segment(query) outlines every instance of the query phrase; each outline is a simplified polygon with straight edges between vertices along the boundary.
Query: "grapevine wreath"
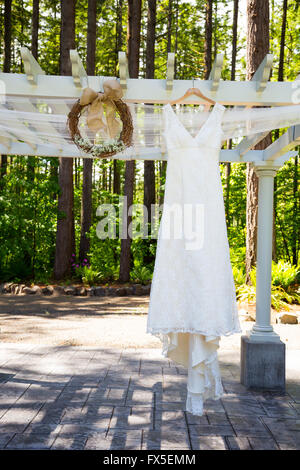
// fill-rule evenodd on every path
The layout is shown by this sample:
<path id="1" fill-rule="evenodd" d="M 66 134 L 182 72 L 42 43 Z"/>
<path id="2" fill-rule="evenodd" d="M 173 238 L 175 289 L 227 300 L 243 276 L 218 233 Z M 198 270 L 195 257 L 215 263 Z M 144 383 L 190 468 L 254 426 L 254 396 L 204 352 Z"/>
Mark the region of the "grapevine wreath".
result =
<path id="1" fill-rule="evenodd" d="M 131 114 L 128 106 L 121 98 L 123 94 L 120 84 L 117 80 L 107 80 L 103 85 L 103 92 L 98 93 L 90 88 L 85 88 L 80 99 L 75 102 L 68 116 L 68 125 L 71 137 L 74 142 L 79 149 L 95 157 L 104 158 L 110 157 L 132 145 L 133 126 Z M 99 144 L 92 144 L 88 138 L 82 138 L 79 128 L 79 120 L 84 109 L 88 108 L 87 121 L 88 128 L 95 133 L 102 129 L 109 135 L 110 140 Z M 119 122 L 116 118 L 116 112 L 122 122 L 122 129 L 119 135 Z M 104 110 L 106 119 L 104 122 Z M 116 137 L 118 133 L 119 137 Z"/>

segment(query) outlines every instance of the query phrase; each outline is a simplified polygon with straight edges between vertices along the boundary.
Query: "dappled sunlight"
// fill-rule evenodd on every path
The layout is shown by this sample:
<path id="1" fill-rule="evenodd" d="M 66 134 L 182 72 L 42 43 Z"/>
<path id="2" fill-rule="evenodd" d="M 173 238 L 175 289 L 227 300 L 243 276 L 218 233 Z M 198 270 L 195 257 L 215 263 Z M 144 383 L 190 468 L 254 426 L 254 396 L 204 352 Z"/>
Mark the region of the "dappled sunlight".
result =
<path id="1" fill-rule="evenodd" d="M 268 448 L 277 448 L 280 443 L 288 439 L 291 448 L 300 442 L 300 429 L 298 423 L 297 403 L 300 398 L 300 385 L 295 383 L 296 375 L 288 381 L 288 394 L 249 391 L 239 383 L 239 364 L 236 352 L 225 351 L 220 353 L 220 363 L 225 394 L 221 400 L 206 402 L 204 416 L 193 416 L 184 411 L 186 395 L 186 370 L 162 357 L 159 349 L 127 349 L 61 346 L 57 347 L 22 344 L 2 343 L 0 347 L 1 358 L 0 365 L 0 447 L 7 449 L 180 449 L 225 449 L 247 445 L 254 449 L 257 444 L 256 439 L 260 438 L 260 444 Z"/>

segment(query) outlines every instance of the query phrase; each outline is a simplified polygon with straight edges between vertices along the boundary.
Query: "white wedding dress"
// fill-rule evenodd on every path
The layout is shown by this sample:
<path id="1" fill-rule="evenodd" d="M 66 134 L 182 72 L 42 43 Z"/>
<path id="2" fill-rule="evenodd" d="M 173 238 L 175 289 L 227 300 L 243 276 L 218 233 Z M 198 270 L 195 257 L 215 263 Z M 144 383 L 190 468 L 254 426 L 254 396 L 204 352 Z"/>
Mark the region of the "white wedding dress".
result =
<path id="1" fill-rule="evenodd" d="M 238 317 L 234 283 L 230 260 L 223 197 L 219 166 L 219 154 L 222 138 L 222 118 L 225 108 L 217 103 L 208 118 L 194 138 L 181 123 L 170 105 L 164 106 L 165 132 L 165 139 L 168 152 L 168 160 L 163 213 L 160 224 L 155 265 L 151 290 L 147 328 L 147 332 L 160 336 L 163 342 L 163 354 L 188 368 L 187 395 L 186 411 L 198 415 L 203 415 L 203 401 L 209 398 L 218 399 L 223 392 L 217 357 L 220 336 L 241 332 Z"/>

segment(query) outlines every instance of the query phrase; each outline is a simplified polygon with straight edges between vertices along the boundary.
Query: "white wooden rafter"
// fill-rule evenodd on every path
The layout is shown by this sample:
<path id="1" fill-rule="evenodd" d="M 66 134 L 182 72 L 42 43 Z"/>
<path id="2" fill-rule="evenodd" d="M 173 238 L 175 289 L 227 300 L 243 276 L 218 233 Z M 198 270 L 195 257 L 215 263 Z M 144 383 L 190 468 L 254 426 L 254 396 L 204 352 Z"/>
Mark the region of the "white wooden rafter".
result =
<path id="1" fill-rule="evenodd" d="M 263 161 L 272 161 L 274 162 L 287 152 L 292 149 L 299 145 L 300 145 L 300 125 L 295 125 L 297 126 L 292 126 L 282 135 L 268 147 L 264 150 Z"/>
<path id="2" fill-rule="evenodd" d="M 37 110 L 30 101 L 30 97 L 51 98 L 55 97 L 78 98 L 81 93 L 81 88 L 89 84 L 95 89 L 101 90 L 103 81 L 112 77 L 88 77 L 77 51 L 71 49 L 70 56 L 72 67 L 72 77 L 47 76 L 41 68 L 28 49 L 23 47 L 21 51 L 27 81 L 23 81 L 24 74 L 0 74 L 0 78 L 3 82 L 6 95 L 18 95 L 25 96 L 29 99 L 21 105 L 16 104 L 16 109 L 32 112 Z M 271 54 L 267 54 L 251 80 L 242 82 L 221 81 L 221 72 L 224 58 L 223 54 L 217 54 L 208 80 L 197 80 L 197 86 L 207 96 L 213 94 L 215 100 L 225 105 L 246 106 L 245 107 L 294 104 L 291 96 L 295 88 L 293 82 L 268 82 L 274 58 Z M 174 80 L 175 53 L 168 53 L 166 80 L 142 79 L 129 79 L 127 56 L 125 52 L 119 52 L 120 83 L 123 89 L 125 100 L 129 102 L 164 103 L 183 95 L 187 88 L 194 86 L 194 81 L 188 80 Z M 232 150 L 221 150 L 220 161 L 228 161 L 279 162 L 295 154 L 291 149 L 300 144 L 300 126 L 293 126 L 273 144 L 263 151 L 250 150 L 268 134 L 264 133 L 245 138 Z M 18 141 L 17 136 L 12 133 L 7 133 L 1 137 L 0 143 L 1 153 L 5 148 L 5 153 L 33 155 L 65 155 L 64 146 L 69 157 L 83 157 L 75 146 L 64 139 L 51 123 L 47 124 L 49 132 L 57 137 L 57 146 L 47 145 L 35 135 L 35 139 L 30 139 L 31 130 L 18 120 L 15 124 L 15 129 L 24 134 L 27 130 L 28 136 L 24 143 Z M 161 159 L 167 159 L 167 155 L 159 149 L 146 149 L 136 156 L 127 157 L 120 155 L 114 158 Z M 51 103 L 52 111 L 61 114 L 70 112 L 67 103 Z M 45 130 L 45 123 L 42 127 L 37 122 L 36 127 L 37 135 L 40 127 Z M 166 86 L 160 86 L 163 81 Z M 194 102 L 199 102 L 198 97 Z"/>
<path id="3" fill-rule="evenodd" d="M 87 86 L 88 84 L 88 77 L 77 50 L 72 50 L 71 48 L 70 53 L 70 57 L 72 69 L 72 74 L 75 86 L 78 88 L 82 88 Z"/>
<path id="4" fill-rule="evenodd" d="M 20 50 L 25 72 L 28 82 L 32 85 L 37 85 L 38 83 L 38 76 L 41 75 L 45 75 L 45 72 L 40 66 L 29 50 L 29 49 L 25 47 L 21 47 L 21 49 Z"/>
<path id="5" fill-rule="evenodd" d="M 120 84 L 122 88 L 124 95 L 127 91 L 127 84 L 129 77 L 128 61 L 127 58 L 126 53 L 122 51 L 119 51 L 118 55 L 119 63 L 119 68 Z"/>
<path id="6" fill-rule="evenodd" d="M 214 93 L 218 90 L 221 77 L 221 73 L 223 65 L 224 59 L 224 55 L 220 53 L 218 55 L 217 53 L 209 76 L 210 85 L 210 89 L 212 93 Z"/>
<path id="7" fill-rule="evenodd" d="M 273 63 L 273 55 L 271 54 L 266 54 L 266 55 L 253 76 L 251 81 L 254 82 L 256 91 L 257 93 L 261 93 L 264 92 L 267 86 L 270 76 Z"/>
<path id="8" fill-rule="evenodd" d="M 252 77 L 251 82 L 254 82 L 256 92 L 259 93 L 263 92 L 265 89 L 270 76 L 271 71 L 273 62 L 273 54 L 267 54 L 259 66 L 256 72 Z M 269 132 L 263 132 L 250 137 L 248 136 L 243 138 L 236 148 L 239 151 L 241 155 L 244 155 L 247 151 L 251 149 L 268 135 Z M 250 108 L 253 106 L 247 106 L 244 108 Z"/>
<path id="9" fill-rule="evenodd" d="M 39 123 L 38 120 L 35 124 L 36 134 L 38 135 L 39 132 L 49 132 L 50 135 L 54 135 L 57 142 L 55 146 L 53 143 L 53 150 L 59 154 L 64 146 L 68 144 L 54 126 L 49 123 Z M 81 86 L 81 80 L 84 76 L 87 77 L 79 56 L 76 50 L 70 50 L 70 57 L 72 65 L 72 71 L 74 82 L 76 86 Z M 32 113 L 37 112 L 37 110 L 28 97 L 20 103 L 16 102 L 14 104 L 14 109 L 17 111 L 23 111 Z M 31 64 L 35 66 L 35 70 L 38 71 L 39 66 L 29 50 L 27 48 L 23 48 L 22 60 L 23 60 L 25 71 L 26 69 L 26 62 Z M 34 142 L 29 142 L 29 146 L 30 144 L 36 152 L 37 146 Z M 39 139 L 41 144 L 43 143 L 41 139 Z M 21 122 L 24 131 L 24 126 Z"/>
<path id="10" fill-rule="evenodd" d="M 40 142 L 42 145 L 42 140 L 37 137 L 33 131 L 23 124 L 20 120 L 16 119 L 14 122 L 14 128 L 9 134 L 11 135 L 11 141 L 13 142 L 17 140 L 17 138 L 14 134 L 14 129 L 15 131 L 18 136 L 18 130 L 22 136 L 22 140 L 23 140 L 28 144 L 31 149 L 31 151 L 36 151 L 37 146 L 35 142 L 36 141 Z M 6 111 L 7 111 L 7 108 L 1 104 L 0 105 L 0 109 Z M 10 148 L 10 154 L 14 154 L 12 152 L 12 145 Z"/>
<path id="11" fill-rule="evenodd" d="M 166 87 L 166 91 L 169 93 L 171 93 L 173 89 L 174 76 L 175 72 L 175 53 L 168 53 L 167 64 L 167 70 Z"/>
<path id="12" fill-rule="evenodd" d="M 46 132 L 50 133 L 48 134 L 54 137 L 56 141 L 56 145 L 52 144 L 55 151 L 59 153 L 67 143 L 60 133 L 55 129 L 55 127 L 48 122 L 42 122 L 37 121 L 34 127 L 36 130 L 36 134 L 39 135 L 39 132 Z M 21 103 L 15 103 L 14 108 L 18 111 L 22 111 L 34 113 L 38 111 L 28 98 L 24 103 L 24 99 Z"/>
<path id="13" fill-rule="evenodd" d="M 268 135 L 269 131 L 265 132 L 264 132 L 257 134 L 253 136 L 247 136 L 244 138 L 242 140 L 235 148 L 239 153 L 242 157 L 244 155 L 250 150 L 264 138 Z"/>
<path id="14" fill-rule="evenodd" d="M 214 100 L 224 105 L 239 106 L 281 106 L 294 104 L 292 97 L 295 90 L 293 87 L 293 82 L 268 82 L 264 93 L 257 93 L 251 81 L 227 81 L 220 80 L 219 86 L 217 91 L 213 97 Z M 37 97 L 46 99 L 53 98 L 78 99 L 81 94 L 81 88 L 75 86 L 73 76 L 59 76 L 39 75 L 37 85 L 33 87 L 29 82 L 25 74 L 16 74 L 0 73 L 0 80 L 2 80 L 5 86 L 5 92 L 7 96 L 13 95 Z M 158 103 L 164 104 L 183 95 L 187 89 L 193 86 L 193 80 L 174 80 L 171 94 L 166 91 L 166 80 L 154 79 L 133 79 L 127 78 L 127 91 L 124 97 L 127 102 Z M 103 81 L 113 77 L 88 76 L 89 85 L 97 91 L 100 90 Z M 208 80 L 197 80 L 197 85 L 203 94 L 210 95 L 210 88 L 211 82 Z M 125 80 L 124 76 L 120 77 L 120 83 Z M 199 103 L 199 99 L 195 99 L 195 103 Z M 126 85 L 123 82 L 123 89 Z"/>

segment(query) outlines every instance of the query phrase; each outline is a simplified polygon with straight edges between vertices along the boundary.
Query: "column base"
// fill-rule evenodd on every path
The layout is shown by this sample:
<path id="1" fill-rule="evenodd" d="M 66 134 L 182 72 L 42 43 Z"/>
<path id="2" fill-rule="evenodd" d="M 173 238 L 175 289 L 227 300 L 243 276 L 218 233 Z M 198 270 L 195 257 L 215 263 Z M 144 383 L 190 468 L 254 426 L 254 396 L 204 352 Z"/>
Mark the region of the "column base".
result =
<path id="1" fill-rule="evenodd" d="M 253 389 L 285 392 L 285 344 L 281 341 L 269 342 L 271 341 L 253 341 L 247 336 L 241 336 L 241 383 L 250 389 Z"/>

